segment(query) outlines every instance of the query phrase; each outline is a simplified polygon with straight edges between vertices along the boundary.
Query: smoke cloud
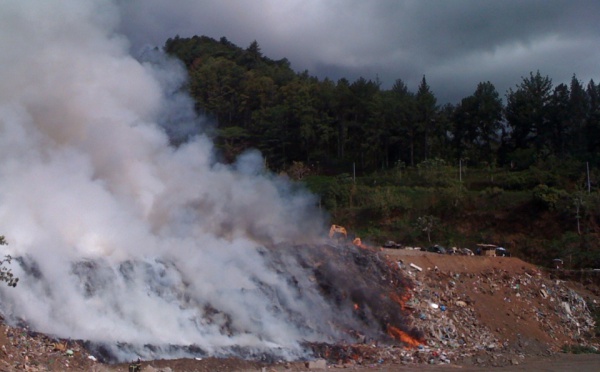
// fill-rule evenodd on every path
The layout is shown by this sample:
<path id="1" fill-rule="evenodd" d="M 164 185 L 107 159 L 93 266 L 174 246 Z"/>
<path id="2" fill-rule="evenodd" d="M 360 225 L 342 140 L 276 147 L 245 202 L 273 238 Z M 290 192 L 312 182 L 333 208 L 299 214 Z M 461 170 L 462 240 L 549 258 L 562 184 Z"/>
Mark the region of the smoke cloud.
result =
<path id="1" fill-rule="evenodd" d="M 117 5 L 107 0 L 68 0 L 57 2 L 33 0 L 25 2 L 5 2 L 0 11 L 0 231 L 10 243 L 5 252 L 16 258 L 10 267 L 20 279 L 18 288 L 1 287 L 0 309 L 7 320 L 25 322 L 34 330 L 65 338 L 82 339 L 111 348 L 120 360 L 193 354 L 192 346 L 213 355 L 230 353 L 234 348 L 256 352 L 279 349 L 284 357 L 301 352 L 300 342 L 341 337 L 326 324 L 332 312 L 308 278 L 290 284 L 290 273 L 302 271 L 294 262 L 281 259 L 276 270 L 265 247 L 285 242 L 304 243 L 322 235 L 323 218 L 314 208 L 314 197 L 264 170 L 261 155 L 250 151 L 232 165 L 218 164 L 211 141 L 202 135 L 203 120 L 193 115 L 191 100 L 179 91 L 185 74 L 178 64 L 148 50 L 142 61 L 129 55 L 129 42 L 115 31 L 120 20 Z M 174 148 L 168 134 L 186 142 Z M 150 349 L 135 345 L 157 345 Z"/>

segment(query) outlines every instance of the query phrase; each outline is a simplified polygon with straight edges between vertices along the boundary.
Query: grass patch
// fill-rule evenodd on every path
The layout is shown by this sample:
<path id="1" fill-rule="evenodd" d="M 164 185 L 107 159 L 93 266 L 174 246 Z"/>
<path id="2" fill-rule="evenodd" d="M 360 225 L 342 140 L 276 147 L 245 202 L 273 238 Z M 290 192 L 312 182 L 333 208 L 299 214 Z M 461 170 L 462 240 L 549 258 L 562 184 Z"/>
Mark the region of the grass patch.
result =
<path id="1" fill-rule="evenodd" d="M 591 346 L 579 345 L 565 345 L 561 348 L 563 353 L 578 354 L 600 354 L 600 351 L 596 348 Z"/>

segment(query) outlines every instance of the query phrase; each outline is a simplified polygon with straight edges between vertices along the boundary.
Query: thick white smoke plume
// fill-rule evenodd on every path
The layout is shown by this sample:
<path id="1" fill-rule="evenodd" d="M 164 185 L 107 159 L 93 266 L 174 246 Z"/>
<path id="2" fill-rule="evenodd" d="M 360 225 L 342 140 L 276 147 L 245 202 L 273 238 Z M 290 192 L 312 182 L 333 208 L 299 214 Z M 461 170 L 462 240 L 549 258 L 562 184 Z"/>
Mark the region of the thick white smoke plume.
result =
<path id="1" fill-rule="evenodd" d="M 111 1 L 100 0 L 26 1 L 3 2 L 0 12 L 0 230 L 10 244 L 2 254 L 13 255 L 12 271 L 21 279 L 17 288 L 2 286 L 0 304 L 3 316 L 14 321 L 23 321 L 36 331 L 109 345 L 122 344 L 119 358 L 173 356 L 179 351 L 160 349 L 165 345 L 193 346 L 209 354 L 227 353 L 230 349 L 299 351 L 302 340 L 322 340 L 332 334 L 320 309 L 328 307 L 307 281 L 291 285 L 280 272 L 268 268 L 264 246 L 285 241 L 299 242 L 320 235 L 323 221 L 313 210 L 314 200 L 264 171 L 259 154 L 247 153 L 232 167 L 215 162 L 211 142 L 199 135 L 177 148 L 171 146 L 162 126 L 187 130 L 194 121 L 187 98 L 173 95 L 184 71 L 155 59 L 143 63 L 129 55 L 127 40 L 115 32 L 119 21 L 118 7 Z M 157 345 L 149 349 L 136 349 L 136 345 Z M 305 291 L 299 301 L 298 287 Z"/>

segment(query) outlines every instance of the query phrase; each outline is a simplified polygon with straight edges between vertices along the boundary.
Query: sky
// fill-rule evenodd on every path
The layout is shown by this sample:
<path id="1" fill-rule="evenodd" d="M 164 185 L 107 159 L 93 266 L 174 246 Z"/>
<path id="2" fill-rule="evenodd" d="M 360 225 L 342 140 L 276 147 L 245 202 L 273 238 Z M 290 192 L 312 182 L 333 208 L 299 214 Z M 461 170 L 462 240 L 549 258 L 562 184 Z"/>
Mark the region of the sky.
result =
<path id="1" fill-rule="evenodd" d="M 490 81 L 502 97 L 532 72 L 540 71 L 541 75 L 550 77 L 555 85 L 570 82 L 574 74 L 586 85 L 592 78 L 596 83 L 600 81 L 598 65 L 600 58 L 600 2 L 596 0 L 504 0 L 500 1 L 464 0 L 441 1 L 427 0 L 204 0 L 180 0 L 176 2 L 163 0 L 122 1 L 122 21 L 119 29 L 129 38 L 133 51 L 148 45 L 162 46 L 169 37 L 203 35 L 218 39 L 223 36 L 244 49 L 254 40 L 258 42 L 264 55 L 272 59 L 287 58 L 296 71 L 308 70 L 311 75 L 336 81 L 343 76 L 353 82 L 360 77 L 381 81 L 383 89 L 389 89 L 397 79 L 402 79 L 414 93 L 424 75 L 439 104 L 456 103 L 474 92 L 479 82 Z"/>

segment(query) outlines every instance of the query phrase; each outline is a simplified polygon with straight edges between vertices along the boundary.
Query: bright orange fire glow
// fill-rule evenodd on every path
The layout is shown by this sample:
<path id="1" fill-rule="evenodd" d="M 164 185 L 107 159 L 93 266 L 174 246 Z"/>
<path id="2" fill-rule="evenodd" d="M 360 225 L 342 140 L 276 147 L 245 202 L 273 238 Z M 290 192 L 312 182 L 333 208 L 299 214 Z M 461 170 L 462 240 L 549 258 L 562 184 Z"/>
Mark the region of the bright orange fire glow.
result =
<path id="1" fill-rule="evenodd" d="M 398 295 L 400 294 L 395 293 L 391 293 L 390 296 L 391 299 L 400 305 L 402 310 L 405 310 L 405 304 L 411 297 L 411 293 L 407 291 L 403 296 Z"/>
<path id="2" fill-rule="evenodd" d="M 367 245 L 362 242 L 361 238 L 357 237 L 352 242 L 352 244 L 362 249 L 368 250 L 374 252 L 378 250 L 378 249 L 372 246 Z"/>
<path id="3" fill-rule="evenodd" d="M 360 307 L 359 306 L 356 302 L 354 305 L 354 310 L 359 310 Z"/>
<path id="4" fill-rule="evenodd" d="M 364 249 L 368 249 L 368 248 L 365 244 L 364 246 L 361 239 L 357 237 L 357 238 L 354 239 L 352 243 L 356 246 Z"/>
<path id="5" fill-rule="evenodd" d="M 398 328 L 388 324 L 387 333 L 393 338 L 402 342 L 408 346 L 406 347 L 417 347 L 420 345 L 424 344 L 424 339 L 421 339 L 413 337 Z M 400 305 L 401 309 L 404 310 L 406 309 L 406 302 L 409 301 L 413 294 L 407 289 L 405 293 L 401 294 L 394 292 L 390 293 L 390 298 L 395 302 Z"/>
<path id="6" fill-rule="evenodd" d="M 409 335 L 405 332 L 393 326 L 388 326 L 388 334 L 392 337 L 404 343 L 410 347 L 417 347 L 423 344 L 425 340 L 415 338 Z"/>

